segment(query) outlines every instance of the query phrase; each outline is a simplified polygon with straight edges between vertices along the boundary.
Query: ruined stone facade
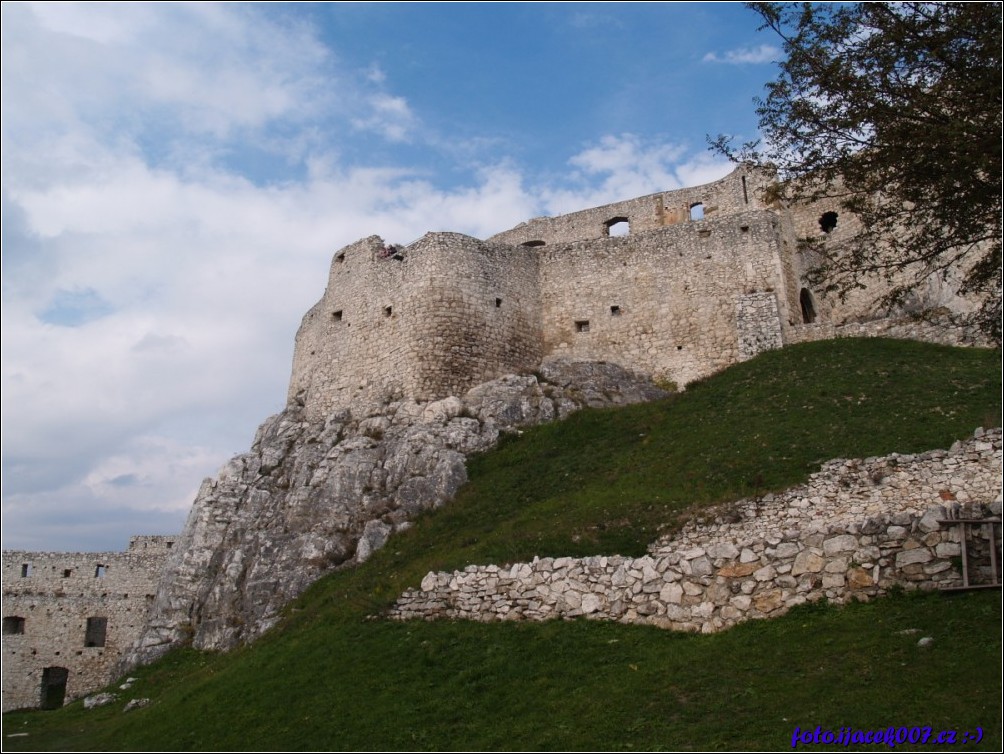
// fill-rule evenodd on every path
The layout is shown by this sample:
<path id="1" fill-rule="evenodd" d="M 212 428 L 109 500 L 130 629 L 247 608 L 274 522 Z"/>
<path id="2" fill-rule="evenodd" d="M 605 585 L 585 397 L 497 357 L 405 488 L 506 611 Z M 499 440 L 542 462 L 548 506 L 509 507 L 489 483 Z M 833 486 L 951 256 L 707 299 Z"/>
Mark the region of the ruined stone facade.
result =
<path id="1" fill-rule="evenodd" d="M 123 655 L 140 636 L 148 618 L 166 558 L 175 541 L 175 537 L 133 536 L 127 551 L 96 553 L 45 553 L 5 551 L 2 558 L 3 588 L 3 710 L 37 707 L 55 707 L 107 685 Z"/>
<path id="2" fill-rule="evenodd" d="M 474 385 L 507 373 L 529 372 L 550 357 L 612 362 L 679 387 L 767 349 L 815 338 L 840 336 L 845 325 L 877 335 L 895 326 L 902 336 L 925 337 L 928 333 L 908 320 L 893 320 L 874 310 L 873 301 L 884 288 L 878 282 L 842 301 L 810 289 L 805 279 L 813 261 L 799 250 L 798 239 L 808 236 L 839 245 L 860 230 L 854 217 L 827 209 L 826 204 L 790 208 L 764 202 L 771 176 L 741 166 L 724 179 L 702 186 L 661 193 L 551 218 L 537 218 L 483 241 L 456 233 L 430 233 L 406 247 L 389 246 L 373 235 L 335 253 L 324 297 L 306 314 L 297 336 L 288 401 L 303 405 L 309 418 L 319 418 L 337 410 L 405 399 L 424 401 L 462 393 Z M 964 310 L 972 306 L 936 284 L 917 299 L 918 309 Z M 942 341 L 959 342 L 964 334 L 933 327 Z"/>

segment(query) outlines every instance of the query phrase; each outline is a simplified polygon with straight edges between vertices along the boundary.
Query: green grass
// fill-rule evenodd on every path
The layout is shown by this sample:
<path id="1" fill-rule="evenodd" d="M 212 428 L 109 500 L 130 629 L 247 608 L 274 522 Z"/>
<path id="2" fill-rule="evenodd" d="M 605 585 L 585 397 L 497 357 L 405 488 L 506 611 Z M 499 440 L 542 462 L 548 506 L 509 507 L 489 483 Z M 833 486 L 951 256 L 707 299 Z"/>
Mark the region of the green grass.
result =
<path id="1" fill-rule="evenodd" d="M 778 620 L 745 624 L 712 637 L 585 621 L 538 624 L 396 623 L 372 618 L 427 572 L 489 562 L 511 562 L 539 555 L 640 554 L 660 530 L 698 507 L 800 482 L 826 459 L 943 448 L 980 426 L 1000 425 L 1000 353 L 878 340 L 809 343 L 773 352 L 714 376 L 668 400 L 624 409 L 581 412 L 565 422 L 529 430 L 470 462 L 471 481 L 454 502 L 423 518 L 360 568 L 323 578 L 289 608 L 285 623 L 253 646 L 222 656 L 183 650 L 133 674 L 141 679 L 128 694 L 153 698 L 150 707 L 123 715 L 120 704 L 85 712 L 79 703 L 56 712 L 15 713 L 4 716 L 4 749 L 530 749 L 788 749 L 794 728 L 925 726 L 985 729 L 981 750 L 1000 747 L 1000 593 L 892 597 L 844 608 L 821 606 L 799 609 Z M 934 636 L 933 647 L 917 647 L 919 636 Z"/>

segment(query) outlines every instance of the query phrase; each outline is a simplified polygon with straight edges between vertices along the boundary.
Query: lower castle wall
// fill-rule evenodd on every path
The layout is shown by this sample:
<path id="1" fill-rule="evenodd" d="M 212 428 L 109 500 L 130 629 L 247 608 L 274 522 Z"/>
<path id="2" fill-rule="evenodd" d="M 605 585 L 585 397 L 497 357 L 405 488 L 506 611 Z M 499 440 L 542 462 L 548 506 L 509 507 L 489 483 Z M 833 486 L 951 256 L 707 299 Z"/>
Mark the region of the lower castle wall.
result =
<path id="1" fill-rule="evenodd" d="M 66 668 L 65 701 L 70 701 L 105 686 L 111 680 L 116 664 L 140 636 L 156 592 L 163 565 L 175 537 L 134 537 L 127 552 L 85 553 L 43 553 L 11 551 L 3 552 L 3 711 L 43 706 L 43 674 L 46 668 Z M 94 622 L 88 633 L 88 619 L 104 618 L 106 622 L 103 637 Z"/>
<path id="2" fill-rule="evenodd" d="M 688 525 L 676 536 L 655 543 L 644 557 L 539 558 L 510 566 L 473 566 L 451 573 L 428 573 L 418 590 L 409 590 L 394 604 L 393 618 L 462 618 L 482 621 L 586 617 L 636 623 L 648 623 L 679 630 L 714 632 L 745 620 L 779 616 L 795 605 L 825 599 L 838 603 L 855 598 L 866 599 L 895 587 L 931 589 L 961 585 L 959 525 L 948 527 L 938 522 L 948 517 L 982 517 L 991 512 L 1000 522 L 1002 453 L 1001 429 L 977 431 L 972 438 L 945 451 L 828 462 L 808 483 L 776 495 L 739 501 Z M 989 563 L 989 547 L 1001 548 L 999 522 L 992 537 L 990 524 L 971 532 L 969 552 Z M 989 583 L 992 574 L 970 562 L 970 581 Z"/>

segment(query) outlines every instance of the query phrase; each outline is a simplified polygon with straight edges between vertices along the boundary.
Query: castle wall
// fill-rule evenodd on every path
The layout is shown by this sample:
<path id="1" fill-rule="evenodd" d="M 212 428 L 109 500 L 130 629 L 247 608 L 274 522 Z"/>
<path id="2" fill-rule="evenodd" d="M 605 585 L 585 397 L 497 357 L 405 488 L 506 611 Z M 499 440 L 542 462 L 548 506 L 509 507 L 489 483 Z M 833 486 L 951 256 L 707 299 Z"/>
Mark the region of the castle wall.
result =
<path id="1" fill-rule="evenodd" d="M 335 254 L 325 295 L 306 315 L 297 335 L 289 400 L 303 402 L 310 418 L 328 415 L 335 410 L 404 398 L 427 400 L 463 392 L 472 386 L 506 373 L 532 370 L 541 360 L 538 267 L 536 256 L 527 249 L 491 244 L 457 233 L 430 233 L 407 247 L 396 247 L 390 254 L 376 235 L 352 245 Z"/>
<path id="2" fill-rule="evenodd" d="M 824 258 L 839 255 L 842 247 L 850 243 L 866 229 L 858 216 L 840 207 L 839 188 L 829 191 L 835 198 L 823 198 L 816 201 L 789 205 L 782 210 L 786 228 L 785 239 L 791 251 L 782 257 L 792 267 L 793 277 L 809 291 L 816 316 L 814 320 L 801 319 L 801 324 L 829 323 L 838 326 L 873 322 L 884 318 L 910 316 L 923 313 L 966 314 L 976 311 L 981 303 L 980 296 L 959 296 L 961 279 L 959 270 L 930 274 L 894 311 L 879 305 L 880 299 L 898 285 L 909 285 L 915 282 L 916 268 L 871 272 L 861 271 L 855 276 L 857 287 L 843 293 L 825 291 L 807 282 L 808 273 Z M 815 250 L 806 250 L 800 240 L 811 239 L 819 245 Z"/>
<path id="3" fill-rule="evenodd" d="M 709 219 L 768 207 L 764 200 L 764 190 L 772 180 L 770 175 L 741 166 L 725 177 L 705 185 L 659 193 L 558 216 L 535 218 L 489 238 L 492 242 L 539 247 L 551 244 L 603 238 L 624 231 L 633 234 L 693 221 L 697 218 Z"/>
<path id="4" fill-rule="evenodd" d="M 787 316 L 789 282 L 779 258 L 779 219 L 772 211 L 758 210 L 704 219 L 626 236 L 557 244 L 539 248 L 544 349 L 547 354 L 592 360 L 609 360 L 681 385 L 707 375 L 769 347 L 780 347 L 779 317 Z M 756 332 L 741 349 L 740 319 Z M 768 308 L 748 309 L 740 305 L 752 296 L 764 300 Z M 758 334 L 765 327 L 775 335 L 761 339 Z"/>
<path id="5" fill-rule="evenodd" d="M 111 679 L 116 663 L 140 636 L 156 592 L 163 565 L 175 537 L 133 537 L 127 552 L 81 553 L 47 553 L 4 551 L 2 562 L 3 584 L 3 711 L 43 706 L 43 677 L 47 668 L 66 669 L 65 702 L 104 687 Z M 50 701 L 58 700 L 58 692 L 52 692 Z"/>

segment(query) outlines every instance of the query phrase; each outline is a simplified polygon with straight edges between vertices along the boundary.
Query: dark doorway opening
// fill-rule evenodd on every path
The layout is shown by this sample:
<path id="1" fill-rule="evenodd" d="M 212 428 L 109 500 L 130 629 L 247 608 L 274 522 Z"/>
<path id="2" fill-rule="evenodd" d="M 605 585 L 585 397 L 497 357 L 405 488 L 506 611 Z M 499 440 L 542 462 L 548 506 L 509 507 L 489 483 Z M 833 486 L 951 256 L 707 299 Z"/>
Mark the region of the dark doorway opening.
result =
<path id="1" fill-rule="evenodd" d="M 47 710 L 62 708 L 65 698 L 68 675 L 68 668 L 54 666 L 43 668 L 40 697 L 40 705 L 42 709 Z"/>
<path id="2" fill-rule="evenodd" d="M 803 323 L 808 324 L 815 322 L 817 316 L 812 295 L 808 289 L 802 287 L 799 298 Z"/>

